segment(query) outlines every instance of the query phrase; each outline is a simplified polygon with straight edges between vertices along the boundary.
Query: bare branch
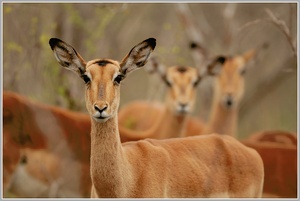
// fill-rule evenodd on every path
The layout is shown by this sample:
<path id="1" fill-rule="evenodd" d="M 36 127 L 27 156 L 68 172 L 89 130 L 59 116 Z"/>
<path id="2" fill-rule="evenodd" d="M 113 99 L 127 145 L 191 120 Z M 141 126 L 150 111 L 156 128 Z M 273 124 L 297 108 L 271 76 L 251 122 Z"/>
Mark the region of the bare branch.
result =
<path id="1" fill-rule="evenodd" d="M 297 57 L 296 43 L 295 45 L 293 42 L 293 40 L 290 31 L 285 22 L 285 21 L 282 20 L 277 18 L 274 14 L 270 9 L 267 9 L 265 10 L 271 19 L 271 22 L 279 28 L 279 30 L 281 30 L 286 37 L 291 47 L 293 52 L 293 55 L 296 59 Z"/>
<path id="2" fill-rule="evenodd" d="M 270 9 L 265 9 L 266 13 L 268 14 L 269 18 L 259 19 L 257 19 L 253 21 L 248 22 L 242 26 L 238 29 L 238 32 L 240 32 L 247 28 L 251 26 L 256 25 L 263 22 L 266 22 L 274 24 L 275 26 L 279 28 L 279 30 L 283 33 L 286 38 L 288 42 L 291 47 L 292 51 L 294 57 L 297 58 L 296 42 L 297 41 L 293 40 L 290 29 L 288 27 L 285 22 L 281 19 L 277 18 L 274 14 Z"/>
<path id="3" fill-rule="evenodd" d="M 194 60 L 195 64 L 198 68 L 202 68 L 203 63 L 206 59 L 208 54 L 206 50 L 202 46 L 204 38 L 203 33 L 197 30 L 195 25 L 190 14 L 191 12 L 187 4 L 177 4 L 177 11 L 183 24 L 184 25 L 186 34 L 190 42 L 190 47 L 192 50 L 192 56 Z"/>
<path id="4" fill-rule="evenodd" d="M 237 32 L 240 32 L 247 28 L 249 28 L 251 26 L 258 24 L 262 22 L 267 21 L 267 19 L 256 19 L 256 20 L 245 23 L 245 24 L 238 28 Z"/>
<path id="5" fill-rule="evenodd" d="M 194 27 L 194 22 L 193 22 L 190 14 L 191 12 L 187 4 L 177 4 L 177 10 L 180 17 L 186 29 L 185 29 L 189 39 L 197 43 L 202 43 L 203 41 L 203 36 L 201 32 L 199 30 L 198 32 L 195 26 Z"/>

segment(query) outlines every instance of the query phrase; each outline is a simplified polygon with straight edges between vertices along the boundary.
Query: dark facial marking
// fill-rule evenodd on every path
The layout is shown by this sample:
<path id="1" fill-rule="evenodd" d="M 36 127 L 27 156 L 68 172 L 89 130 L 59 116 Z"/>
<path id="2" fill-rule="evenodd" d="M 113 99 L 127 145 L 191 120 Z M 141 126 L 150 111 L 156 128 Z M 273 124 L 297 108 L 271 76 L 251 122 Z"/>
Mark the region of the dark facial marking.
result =
<path id="1" fill-rule="evenodd" d="M 107 60 L 103 59 L 95 61 L 95 64 L 99 64 L 98 65 L 103 67 L 107 65 L 108 64 L 113 64 L 113 63 Z"/>
<path id="2" fill-rule="evenodd" d="M 178 72 L 183 73 L 187 71 L 187 68 L 184 66 L 178 66 L 177 69 Z"/>

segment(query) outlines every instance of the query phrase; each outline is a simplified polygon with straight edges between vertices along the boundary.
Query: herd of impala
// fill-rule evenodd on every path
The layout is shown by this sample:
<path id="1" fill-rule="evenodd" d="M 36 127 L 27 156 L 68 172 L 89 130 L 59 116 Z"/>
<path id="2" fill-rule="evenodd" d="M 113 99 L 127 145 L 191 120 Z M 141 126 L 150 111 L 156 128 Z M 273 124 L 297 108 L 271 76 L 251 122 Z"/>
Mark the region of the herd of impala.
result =
<path id="1" fill-rule="evenodd" d="M 252 49 L 240 55 L 230 56 L 218 56 L 197 67 L 183 66 L 174 66 L 167 68 L 151 55 L 156 46 L 156 39 L 149 38 L 135 45 L 120 62 L 110 59 L 104 58 L 87 61 L 69 44 L 57 38 L 51 38 L 49 43 L 56 59 L 61 66 L 76 73 L 86 83 L 85 95 L 86 107 L 89 115 L 35 102 L 21 95 L 7 91 L 3 92 L 3 187 L 4 197 L 9 192 L 18 197 L 77 197 L 110 198 L 222 198 L 297 197 L 297 134 L 284 131 L 261 131 L 244 140 L 237 140 L 238 113 L 239 105 L 244 93 L 244 74 L 259 50 Z M 144 66 L 153 70 L 161 78 L 161 84 L 166 84 L 165 103 L 142 101 L 134 101 L 119 109 L 120 99 L 120 86 L 125 78 L 130 79 L 130 73 Z M 190 115 L 195 107 L 197 90 L 203 79 L 210 76 L 214 77 L 214 94 L 208 123 Z M 195 56 L 199 51 L 199 45 L 193 43 L 192 50 Z"/>
<path id="2" fill-rule="evenodd" d="M 134 46 L 121 62 L 108 59 L 97 59 L 86 62 L 73 47 L 59 39 L 53 37 L 49 42 L 59 64 L 64 67 L 77 73 L 84 81 L 86 85 L 85 100 L 89 115 L 69 111 L 56 107 L 34 102 L 25 97 L 12 92 L 3 92 L 3 176 L 4 192 L 9 191 L 20 197 L 141 197 L 148 198 L 171 197 L 175 198 L 192 197 L 296 197 L 296 156 L 297 140 L 295 134 L 282 131 L 265 131 L 253 135 L 247 140 L 237 141 L 236 134 L 238 106 L 244 91 L 244 75 L 247 64 L 255 55 L 255 50 L 231 57 L 217 57 L 207 64 L 205 71 L 187 66 L 174 66 L 166 68 L 150 55 L 156 46 L 156 39 L 150 38 Z M 133 102 L 118 110 L 120 99 L 120 85 L 129 73 L 144 66 L 148 62 L 158 73 L 162 81 L 167 87 L 167 91 L 164 104 L 139 101 Z M 202 122 L 197 118 L 189 116 L 194 107 L 197 87 L 205 76 L 215 76 L 214 97 L 209 122 Z"/>

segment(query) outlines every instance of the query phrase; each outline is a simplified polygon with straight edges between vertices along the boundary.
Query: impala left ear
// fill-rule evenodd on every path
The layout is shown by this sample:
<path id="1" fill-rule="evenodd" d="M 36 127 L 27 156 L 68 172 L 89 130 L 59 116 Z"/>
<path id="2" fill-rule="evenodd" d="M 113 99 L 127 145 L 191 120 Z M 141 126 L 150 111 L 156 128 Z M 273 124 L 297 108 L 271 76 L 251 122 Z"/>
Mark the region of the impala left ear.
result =
<path id="1" fill-rule="evenodd" d="M 121 70 L 120 70 L 122 74 L 126 75 L 129 73 L 142 67 L 146 64 L 150 55 L 155 48 L 156 44 L 156 39 L 152 38 L 149 38 L 138 44 L 132 48 L 130 52 L 126 55 L 120 64 Z"/>

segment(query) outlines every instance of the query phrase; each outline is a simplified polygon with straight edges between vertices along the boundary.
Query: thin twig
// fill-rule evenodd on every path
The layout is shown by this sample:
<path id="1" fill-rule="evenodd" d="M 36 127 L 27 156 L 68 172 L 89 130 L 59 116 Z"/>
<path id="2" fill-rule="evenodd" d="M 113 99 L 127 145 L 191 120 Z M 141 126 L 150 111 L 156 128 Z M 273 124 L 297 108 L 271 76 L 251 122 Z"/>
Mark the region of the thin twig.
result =
<path id="1" fill-rule="evenodd" d="M 240 32 L 249 27 L 260 23 L 268 20 L 266 19 L 257 19 L 246 23 L 240 27 L 238 28 L 237 32 Z"/>
<path id="2" fill-rule="evenodd" d="M 266 13 L 268 14 L 270 18 L 258 19 L 248 22 L 242 26 L 238 29 L 238 32 L 240 32 L 245 29 L 251 26 L 264 22 L 268 22 L 273 24 L 277 27 L 278 27 L 281 32 L 283 33 L 286 38 L 288 42 L 291 47 L 292 51 L 294 57 L 297 58 L 297 55 L 296 44 L 293 40 L 292 35 L 291 37 L 291 32 L 284 21 L 280 19 L 278 19 L 270 9 L 265 9 Z"/>
<path id="3" fill-rule="evenodd" d="M 282 20 L 277 18 L 271 10 L 267 8 L 266 10 L 265 10 L 270 17 L 271 18 L 271 22 L 275 25 L 283 32 L 287 39 L 291 47 L 293 52 L 293 56 L 296 58 L 297 58 L 297 54 L 295 45 L 294 45 L 292 37 L 290 31 L 285 22 L 285 21 Z"/>

